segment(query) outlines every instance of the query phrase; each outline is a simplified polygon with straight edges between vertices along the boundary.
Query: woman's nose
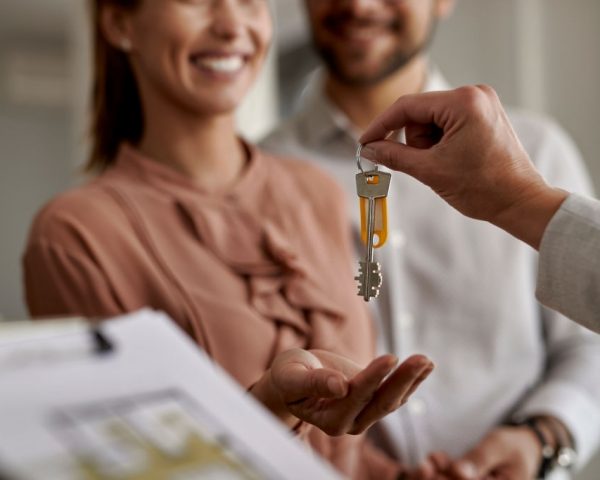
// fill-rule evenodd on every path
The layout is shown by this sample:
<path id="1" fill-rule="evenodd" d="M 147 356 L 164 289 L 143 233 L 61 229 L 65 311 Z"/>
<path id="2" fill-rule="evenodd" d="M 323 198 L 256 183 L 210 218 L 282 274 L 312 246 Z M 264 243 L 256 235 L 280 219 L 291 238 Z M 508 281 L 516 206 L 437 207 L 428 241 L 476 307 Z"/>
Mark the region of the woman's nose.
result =
<path id="1" fill-rule="evenodd" d="M 222 38 L 230 39 L 238 36 L 244 31 L 244 17 L 239 0 L 216 0 L 213 12 L 213 30 L 216 35 Z"/>

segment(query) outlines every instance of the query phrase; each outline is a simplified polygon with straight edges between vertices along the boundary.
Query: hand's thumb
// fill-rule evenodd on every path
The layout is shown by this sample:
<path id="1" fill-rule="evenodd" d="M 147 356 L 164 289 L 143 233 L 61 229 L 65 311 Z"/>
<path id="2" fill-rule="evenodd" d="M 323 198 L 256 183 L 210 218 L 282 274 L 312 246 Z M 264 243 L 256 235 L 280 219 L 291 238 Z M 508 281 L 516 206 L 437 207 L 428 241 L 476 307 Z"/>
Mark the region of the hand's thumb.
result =
<path id="1" fill-rule="evenodd" d="M 424 162 L 427 161 L 428 150 L 423 150 L 390 140 L 383 140 L 370 143 L 363 147 L 361 154 L 363 157 L 377 164 L 382 164 L 393 170 L 402 172 L 416 177 Z"/>
<path id="2" fill-rule="evenodd" d="M 347 395 L 348 387 L 348 382 L 342 374 L 335 370 L 321 368 L 313 369 L 301 364 L 290 364 L 283 369 L 278 376 L 277 386 L 283 396 L 286 403 L 290 403 L 312 397 L 331 398 L 342 398 Z"/>

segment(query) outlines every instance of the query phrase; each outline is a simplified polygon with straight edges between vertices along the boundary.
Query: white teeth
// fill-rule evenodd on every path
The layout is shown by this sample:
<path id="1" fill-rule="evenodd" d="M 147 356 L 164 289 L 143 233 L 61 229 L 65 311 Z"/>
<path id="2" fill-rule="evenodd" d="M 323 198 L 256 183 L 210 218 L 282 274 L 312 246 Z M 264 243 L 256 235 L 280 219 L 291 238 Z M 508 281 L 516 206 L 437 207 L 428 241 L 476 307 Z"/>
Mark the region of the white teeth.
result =
<path id="1" fill-rule="evenodd" d="M 233 55 L 226 57 L 200 57 L 195 60 L 195 63 L 202 67 L 210 69 L 216 72 L 231 73 L 238 71 L 243 67 L 244 61 L 242 56 L 238 55 Z"/>

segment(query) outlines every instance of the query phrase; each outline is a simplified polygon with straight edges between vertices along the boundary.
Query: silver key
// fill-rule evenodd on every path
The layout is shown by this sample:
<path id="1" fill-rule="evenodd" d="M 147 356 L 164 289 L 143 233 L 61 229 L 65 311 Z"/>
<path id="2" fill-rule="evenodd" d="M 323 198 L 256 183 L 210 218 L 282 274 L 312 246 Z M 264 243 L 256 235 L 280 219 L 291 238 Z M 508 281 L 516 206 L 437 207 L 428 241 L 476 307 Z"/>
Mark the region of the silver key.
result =
<path id="1" fill-rule="evenodd" d="M 379 198 L 385 198 L 388 194 L 391 178 L 391 174 L 374 170 L 358 173 L 356 176 L 356 183 L 358 196 L 368 200 L 367 209 L 367 245 L 365 259 L 359 263 L 359 275 L 355 278 L 359 283 L 359 288 L 358 295 L 362 296 L 365 301 L 378 297 L 382 283 L 381 267 L 379 263 L 374 261 L 374 255 L 373 240 L 375 224 L 375 200 Z"/>

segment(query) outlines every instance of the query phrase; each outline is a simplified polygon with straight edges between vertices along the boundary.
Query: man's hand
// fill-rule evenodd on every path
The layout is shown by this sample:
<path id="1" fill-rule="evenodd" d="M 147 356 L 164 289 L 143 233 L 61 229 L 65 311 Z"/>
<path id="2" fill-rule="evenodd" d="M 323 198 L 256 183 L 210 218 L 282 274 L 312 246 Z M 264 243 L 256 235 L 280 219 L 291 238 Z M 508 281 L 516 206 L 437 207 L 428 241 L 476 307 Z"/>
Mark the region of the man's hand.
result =
<path id="1" fill-rule="evenodd" d="M 541 456 L 541 445 L 531 430 L 526 427 L 499 427 L 490 433 L 477 445 L 460 459 L 453 460 L 444 453 L 440 452 L 431 455 L 411 477 L 415 480 L 435 480 L 439 479 L 462 480 L 531 480 L 535 479 L 539 467 Z"/>
<path id="2" fill-rule="evenodd" d="M 289 424 L 296 418 L 316 426 L 330 435 L 359 434 L 380 419 L 400 407 L 433 369 L 433 363 L 422 355 L 412 356 L 395 369 L 398 360 L 393 356 L 387 355 L 377 358 L 364 368 L 341 356 L 326 351 L 293 349 L 278 356 L 270 369 L 252 391 L 274 413 Z"/>
<path id="3" fill-rule="evenodd" d="M 538 247 L 547 224 L 566 197 L 566 192 L 549 187 L 536 170 L 518 139 L 494 90 L 485 86 L 471 86 L 448 92 L 435 92 L 401 97 L 393 106 L 373 121 L 359 141 L 365 145 L 362 151 L 365 158 L 411 175 L 431 188 L 452 206 L 469 217 L 490 221 L 534 247 Z M 406 133 L 406 145 L 387 139 L 390 133 L 404 128 Z"/>

